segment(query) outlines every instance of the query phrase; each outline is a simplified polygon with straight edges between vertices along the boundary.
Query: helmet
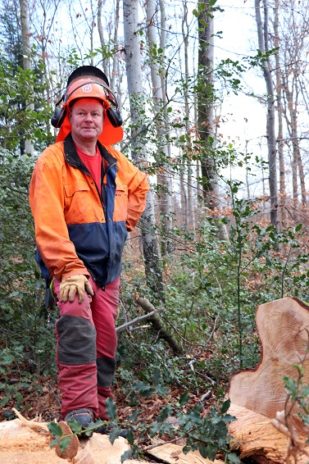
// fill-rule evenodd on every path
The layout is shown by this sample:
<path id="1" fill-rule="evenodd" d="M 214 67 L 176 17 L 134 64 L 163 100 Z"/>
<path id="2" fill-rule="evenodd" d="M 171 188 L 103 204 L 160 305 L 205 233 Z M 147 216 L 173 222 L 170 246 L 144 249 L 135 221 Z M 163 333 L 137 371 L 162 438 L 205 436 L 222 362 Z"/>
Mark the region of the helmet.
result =
<path id="1" fill-rule="evenodd" d="M 65 93 L 56 105 L 56 108 L 51 120 L 52 125 L 60 129 L 56 138 L 56 142 L 64 140 L 71 131 L 71 126 L 68 114 L 68 108 L 72 105 L 75 100 L 82 98 L 96 98 L 102 102 L 104 109 L 104 118 L 103 131 L 99 137 L 100 142 L 106 145 L 115 144 L 123 139 L 122 119 L 118 107 L 117 99 L 111 90 L 106 75 L 99 69 L 93 66 L 81 66 L 72 72 L 67 81 L 67 88 Z"/>

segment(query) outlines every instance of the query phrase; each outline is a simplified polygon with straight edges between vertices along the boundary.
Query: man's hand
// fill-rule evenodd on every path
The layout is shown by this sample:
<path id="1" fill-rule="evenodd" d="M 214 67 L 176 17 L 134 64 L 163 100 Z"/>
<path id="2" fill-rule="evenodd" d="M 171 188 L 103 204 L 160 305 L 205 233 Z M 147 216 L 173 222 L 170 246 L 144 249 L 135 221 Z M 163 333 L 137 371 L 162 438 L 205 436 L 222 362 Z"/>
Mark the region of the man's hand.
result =
<path id="1" fill-rule="evenodd" d="M 93 296 L 94 292 L 90 283 L 85 275 L 72 275 L 60 283 L 60 301 L 64 302 L 68 301 L 72 302 L 74 299 L 77 292 L 79 303 L 83 301 L 85 294 L 85 290 L 89 294 Z"/>

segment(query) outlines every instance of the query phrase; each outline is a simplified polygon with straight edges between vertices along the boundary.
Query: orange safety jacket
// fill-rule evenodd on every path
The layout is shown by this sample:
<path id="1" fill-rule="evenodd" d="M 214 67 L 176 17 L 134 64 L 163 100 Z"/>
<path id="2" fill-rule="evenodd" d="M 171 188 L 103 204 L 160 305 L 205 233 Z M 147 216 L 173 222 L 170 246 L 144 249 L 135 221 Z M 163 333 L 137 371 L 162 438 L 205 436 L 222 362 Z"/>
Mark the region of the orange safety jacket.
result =
<path id="1" fill-rule="evenodd" d="M 29 199 L 35 225 L 35 234 L 38 251 L 51 277 L 55 277 L 59 280 L 75 274 L 91 275 L 98 285 L 103 286 L 118 277 L 121 271 L 121 256 L 128 232 L 134 228 L 145 208 L 147 192 L 149 188 L 147 176 L 138 169 L 122 154 L 110 146 L 106 147 L 97 142 L 102 158 L 102 191 L 101 196 L 89 172 L 78 156 L 71 135 L 64 140 L 48 147 L 39 158 L 35 166 L 30 185 Z"/>

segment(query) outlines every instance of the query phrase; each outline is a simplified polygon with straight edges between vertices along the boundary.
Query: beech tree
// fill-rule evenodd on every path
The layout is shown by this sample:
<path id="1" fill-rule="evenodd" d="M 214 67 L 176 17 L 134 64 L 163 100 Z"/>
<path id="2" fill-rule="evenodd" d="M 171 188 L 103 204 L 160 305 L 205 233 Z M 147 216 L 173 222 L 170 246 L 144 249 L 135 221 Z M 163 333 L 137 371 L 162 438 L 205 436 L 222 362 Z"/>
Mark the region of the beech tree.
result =
<path id="1" fill-rule="evenodd" d="M 272 225 L 277 229 L 278 225 L 278 198 L 277 175 L 277 153 L 275 131 L 275 99 L 272 72 L 272 68 L 271 59 L 269 55 L 270 50 L 269 43 L 269 27 L 268 4 L 267 0 L 255 0 L 255 13 L 257 28 L 258 41 L 259 51 L 261 55 L 261 66 L 266 86 L 266 101 L 267 111 L 266 132 L 268 152 L 269 183 L 270 201 L 270 217 Z"/>
<path id="2" fill-rule="evenodd" d="M 152 90 L 152 94 L 154 113 L 156 116 L 155 125 L 157 138 L 156 149 L 158 153 L 159 162 L 161 166 L 157 175 L 158 196 L 159 204 L 160 222 L 162 222 L 162 232 L 161 247 L 163 255 L 172 251 L 171 233 L 172 223 L 171 198 L 171 179 L 168 173 L 167 167 L 169 158 L 169 144 L 168 140 L 169 126 L 164 104 L 164 94 L 166 85 L 165 78 L 165 71 L 159 61 L 160 56 L 164 54 L 164 40 L 159 41 L 157 36 L 156 27 L 157 16 L 159 12 L 156 6 L 155 0 L 146 0 L 146 7 L 147 35 L 149 50 Z M 164 29 L 164 23 L 161 29 L 161 35 L 165 34 Z M 161 10 L 161 18 L 165 12 Z"/>
<path id="3" fill-rule="evenodd" d="M 102 15 L 104 5 L 106 8 L 106 0 L 98 0 L 97 13 L 97 24 L 101 48 L 102 66 L 104 72 L 108 78 L 112 89 L 114 89 L 116 84 L 116 74 L 117 76 L 119 71 L 118 50 L 118 36 L 120 13 L 120 0 L 113 1 L 112 20 L 110 25 L 107 29 L 105 24 L 103 26 Z M 105 39 L 105 33 L 106 29 L 109 31 L 109 36 Z"/>
<path id="4" fill-rule="evenodd" d="M 30 39 L 29 20 L 28 16 L 29 12 L 28 0 L 20 0 L 20 12 L 21 22 L 22 56 L 22 65 L 25 70 L 31 70 L 31 56 Z M 25 143 L 24 147 L 25 153 L 32 154 L 34 150 L 33 145 L 30 139 L 26 136 Z M 32 102 L 25 101 L 24 104 L 26 107 L 27 105 L 30 110 L 34 110 L 34 103 Z"/>
<path id="5" fill-rule="evenodd" d="M 145 110 L 141 61 L 139 37 L 137 33 L 138 29 L 138 8 L 139 4 L 138 0 L 123 0 L 124 36 L 127 79 L 130 105 L 131 125 L 131 143 L 130 145 L 132 157 L 135 163 L 141 167 L 147 165 L 147 159 L 145 151 L 145 141 L 142 129 Z M 156 227 L 153 196 L 153 192 L 151 190 L 148 194 L 146 208 L 140 223 L 142 233 L 143 251 L 145 265 L 146 279 L 149 286 L 154 292 L 156 297 L 163 298 L 163 281 L 160 260 L 160 252 L 156 232 Z"/>
<path id="6" fill-rule="evenodd" d="M 302 2 L 303 10 L 303 15 L 298 15 L 295 10 L 295 2 L 292 1 L 293 8 L 283 8 L 283 12 L 285 16 L 285 30 L 281 32 L 281 55 L 282 59 L 281 68 L 282 94 L 285 102 L 283 112 L 289 137 L 289 144 L 292 149 L 292 180 L 293 202 L 295 214 L 297 209 L 299 198 L 299 186 L 300 188 L 300 197 L 303 207 L 307 204 L 304 167 L 302 158 L 301 147 L 301 122 L 299 118 L 300 108 L 303 103 L 302 87 L 303 85 L 303 78 L 306 74 L 307 64 L 305 57 L 307 52 L 307 39 L 309 31 L 308 1 Z"/>
<path id="7" fill-rule="evenodd" d="M 181 203 L 183 211 L 184 223 L 187 230 L 195 230 L 195 221 L 193 199 L 193 173 L 191 157 L 192 153 L 191 128 L 190 99 L 189 91 L 190 89 L 189 58 L 190 51 L 189 48 L 189 44 L 190 28 L 188 20 L 188 4 L 187 0 L 184 0 L 183 7 L 182 29 L 183 47 L 184 71 L 182 79 L 183 79 L 183 87 L 185 123 L 185 134 L 186 140 L 184 148 L 184 152 L 185 158 L 184 167 L 186 167 L 187 173 L 183 170 L 181 174 L 183 178 L 181 181 Z M 187 177 L 186 188 L 185 187 L 185 181 L 184 177 L 186 173 Z"/>
<path id="8" fill-rule="evenodd" d="M 198 133 L 200 142 L 201 162 L 201 180 L 203 191 L 203 197 L 204 205 L 212 209 L 216 207 L 218 203 L 217 176 L 216 171 L 214 153 L 214 97 L 213 71 L 214 65 L 213 30 L 213 8 L 214 2 L 211 0 L 198 0 L 198 33 L 199 39 L 197 88 L 198 96 L 197 106 L 198 110 Z"/>
<path id="9" fill-rule="evenodd" d="M 29 23 L 29 6 L 27 1 L 15 0 L 5 1 L 0 5 L 1 27 L 1 40 L 2 46 L 0 54 L 0 72 L 1 76 L 0 83 L 1 106 L 0 117 L 1 147 L 14 151 L 18 148 L 20 154 L 33 154 L 34 129 L 38 136 L 36 141 L 38 145 L 38 139 L 46 137 L 41 129 L 48 116 L 48 111 L 38 114 L 36 109 L 46 110 L 45 99 L 45 83 L 40 82 L 40 58 L 32 48 L 32 44 L 30 40 L 31 34 Z"/>
<path id="10" fill-rule="evenodd" d="M 306 77 L 307 63 L 306 56 L 308 52 L 306 39 L 309 31 L 308 6 L 308 0 L 304 0 L 297 2 L 290 0 L 283 2 L 275 0 L 272 18 L 271 10 L 264 6 L 264 22 L 268 21 L 268 27 L 263 29 L 262 40 L 267 41 L 268 47 L 266 59 L 261 54 L 262 62 L 267 63 L 268 71 L 268 78 L 275 80 L 275 84 L 273 98 L 274 98 L 278 124 L 277 145 L 279 168 L 279 205 L 281 227 L 288 223 L 288 217 L 293 216 L 295 220 L 301 220 L 299 213 L 300 200 L 303 207 L 307 205 L 306 189 L 305 168 L 303 159 L 305 151 L 305 139 L 302 134 L 306 131 L 302 115 L 306 107 Z M 291 189 L 293 209 L 289 208 L 288 197 Z M 291 158 L 291 176 L 288 175 L 288 159 Z M 272 95 L 268 93 L 268 102 L 272 99 Z M 270 29 L 273 23 L 273 31 Z"/>
<path id="11" fill-rule="evenodd" d="M 279 205 L 280 217 L 280 224 L 281 228 L 285 226 L 286 220 L 286 175 L 285 170 L 284 147 L 283 117 L 283 107 L 282 84 L 282 78 L 280 70 L 280 59 L 279 48 L 280 44 L 279 27 L 279 0 L 275 0 L 274 17 L 274 45 L 276 49 L 275 57 L 276 69 L 276 89 L 277 101 L 278 125 L 278 134 L 277 138 L 278 148 L 279 172 L 279 181 L 280 189 L 279 187 L 280 197 Z"/>

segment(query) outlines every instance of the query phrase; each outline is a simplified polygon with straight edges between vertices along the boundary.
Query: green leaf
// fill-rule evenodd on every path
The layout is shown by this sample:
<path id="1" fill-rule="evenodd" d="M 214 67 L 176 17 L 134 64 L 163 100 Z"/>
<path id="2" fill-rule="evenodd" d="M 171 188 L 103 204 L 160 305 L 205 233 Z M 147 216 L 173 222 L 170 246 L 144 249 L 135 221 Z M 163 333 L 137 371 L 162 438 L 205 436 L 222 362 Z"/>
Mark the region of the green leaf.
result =
<path id="1" fill-rule="evenodd" d="M 63 438 L 62 437 L 59 444 L 60 448 L 61 451 L 65 451 L 68 447 L 72 441 L 72 440 L 74 437 L 74 435 L 69 435 L 71 436 L 67 436 Z"/>
<path id="2" fill-rule="evenodd" d="M 131 458 L 132 456 L 132 450 L 128 450 L 124 452 L 121 456 L 121 463 L 122 463 L 126 460 Z"/>
<path id="3" fill-rule="evenodd" d="M 230 406 L 230 402 L 231 403 L 229 399 L 227 400 L 222 404 L 221 411 L 222 414 L 225 414 L 228 410 Z"/>
<path id="4" fill-rule="evenodd" d="M 63 432 L 61 428 L 58 423 L 54 422 L 52 422 L 48 424 L 48 428 L 51 434 L 56 437 L 61 437 L 63 434 Z"/>
<path id="5" fill-rule="evenodd" d="M 226 456 L 227 461 L 234 464 L 240 464 L 241 462 L 240 458 L 234 453 L 228 453 Z"/>
<path id="6" fill-rule="evenodd" d="M 179 402 L 180 406 L 183 406 L 188 402 L 189 398 L 189 394 L 190 393 L 187 392 L 183 393 L 180 397 Z"/>
<path id="7" fill-rule="evenodd" d="M 119 428 L 115 427 L 116 428 L 113 428 L 109 434 L 109 439 L 111 443 L 112 445 L 116 439 L 120 436 L 121 430 Z"/>
<path id="8" fill-rule="evenodd" d="M 129 429 L 127 433 L 126 440 L 127 438 L 128 443 L 132 446 L 134 443 L 134 437 L 133 430 L 131 429 Z"/>
<path id="9" fill-rule="evenodd" d="M 68 421 L 68 425 L 69 425 L 71 429 L 74 434 L 79 434 L 83 429 L 83 428 L 77 420 L 73 419 Z"/>
<path id="10" fill-rule="evenodd" d="M 112 399 L 110 398 L 109 397 L 106 401 L 106 405 L 107 413 L 108 416 L 111 421 L 115 420 L 117 416 L 116 407 L 116 406 Z"/>
<path id="11" fill-rule="evenodd" d="M 0 405 L 1 407 L 5 407 L 9 402 L 11 398 L 8 396 L 4 396 L 0 401 Z"/>

